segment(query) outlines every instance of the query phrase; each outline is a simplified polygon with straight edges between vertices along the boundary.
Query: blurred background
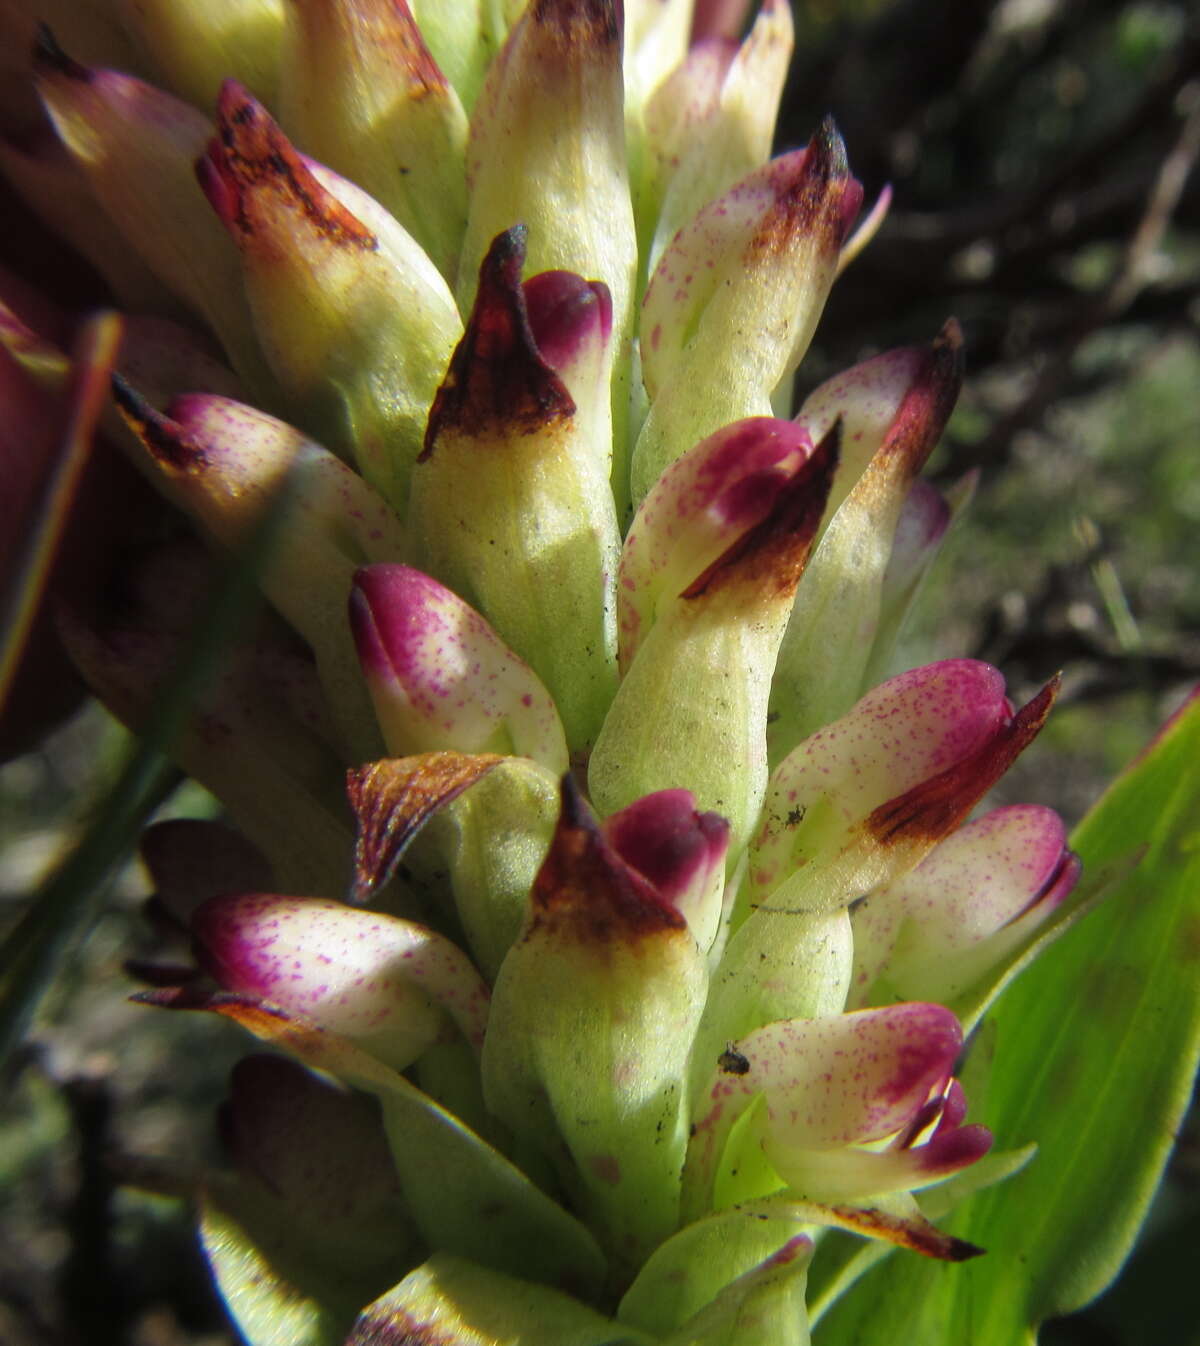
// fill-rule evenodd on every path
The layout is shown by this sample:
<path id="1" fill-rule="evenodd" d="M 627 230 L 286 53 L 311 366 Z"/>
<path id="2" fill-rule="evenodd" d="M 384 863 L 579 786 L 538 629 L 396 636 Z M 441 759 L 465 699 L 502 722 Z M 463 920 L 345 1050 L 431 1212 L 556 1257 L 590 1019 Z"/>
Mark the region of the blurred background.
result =
<path id="1" fill-rule="evenodd" d="M 967 389 L 929 473 L 942 487 L 979 473 L 968 520 L 949 539 L 902 649 L 902 666 L 965 654 L 1000 665 L 1017 700 L 1062 669 L 1065 691 L 1046 731 L 1003 782 L 995 802 L 1047 802 L 1074 823 L 1200 677 L 1200 46 L 1200 20 L 1190 0 L 794 0 L 798 49 L 781 122 L 780 148 L 803 144 L 821 114 L 833 112 L 870 201 L 890 182 L 895 202 L 879 236 L 839 281 L 799 380 L 802 393 L 835 371 L 893 345 L 930 341 L 950 314 L 965 328 Z M 146 881 L 132 864 L 118 879 L 87 941 L 73 951 L 29 1043 L 5 1074 L 0 1122 L 0 1342 L 154 1345 L 229 1341 L 180 1201 L 142 1190 L 176 1186 L 214 1151 L 213 1117 L 229 1066 L 246 1044 L 228 1024 L 129 1007 L 124 961 L 139 954 Z M 1200 1341 L 1195 1262 L 1200 1243 L 1200 1130 L 1193 1112 L 1140 1247 L 1116 1287 L 1092 1308 L 1043 1330 L 1047 1345 L 1127 1346 Z M 123 731 L 86 706 L 43 747 L 0 768 L 0 936 L 14 922 L 125 750 Z M 181 783 L 159 816 L 197 816 L 213 809 L 203 791 Z"/>

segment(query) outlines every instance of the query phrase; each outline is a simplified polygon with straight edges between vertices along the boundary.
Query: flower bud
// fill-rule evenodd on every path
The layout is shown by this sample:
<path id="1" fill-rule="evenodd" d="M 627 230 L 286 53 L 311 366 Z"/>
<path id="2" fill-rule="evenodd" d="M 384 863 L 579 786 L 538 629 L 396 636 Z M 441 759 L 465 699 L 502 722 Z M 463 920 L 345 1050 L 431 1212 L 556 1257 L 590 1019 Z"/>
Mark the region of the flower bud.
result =
<path id="1" fill-rule="evenodd" d="M 667 465 L 718 428 L 745 417 L 771 414 L 771 393 L 797 366 L 808 344 L 832 282 L 842 241 L 861 200 L 861 187 L 849 176 L 844 147 L 835 127 L 826 122 L 807 147 L 765 164 L 705 207 L 673 238 L 649 282 L 639 322 L 643 378 L 652 403 L 633 454 L 633 500 L 640 501 Z"/>
<path id="2" fill-rule="evenodd" d="M 360 659 L 389 751 L 397 757 L 444 748 L 467 753 L 493 753 L 533 757 L 559 776 L 568 767 L 566 744 L 554 702 L 531 669 L 507 649 L 483 618 L 449 590 L 421 572 L 402 566 L 371 566 L 357 572 L 350 598 L 350 622 Z"/>
<path id="3" fill-rule="evenodd" d="M 752 418 L 720 429 L 667 469 L 639 509 L 623 542 L 617 588 L 621 670 L 626 673 L 661 609 L 668 611 L 679 595 L 753 529 L 762 525 L 813 452 L 813 441 L 805 430 L 770 418 Z"/>
<path id="4" fill-rule="evenodd" d="M 934 448 L 957 397 L 962 377 L 961 336 L 956 323 L 950 323 L 917 369 L 879 446 L 825 529 L 799 591 L 780 651 L 772 697 L 770 738 L 773 761 L 780 758 L 801 739 L 845 712 L 864 689 L 864 676 L 880 616 L 883 583 L 902 506 L 915 477 Z"/>
<path id="5" fill-rule="evenodd" d="M 529 916 L 497 979 L 483 1063 L 485 1097 L 497 1116 L 526 1135 L 535 1135 L 554 1160 L 571 1155 L 561 1175 L 579 1208 L 586 1210 L 621 1267 L 633 1267 L 675 1227 L 678 1218 L 679 1174 L 687 1141 L 685 1087 L 688 1053 L 705 996 L 704 960 L 681 913 L 649 880 L 621 860 L 566 777 L 561 816 L 550 850 L 533 886 Z"/>
<path id="6" fill-rule="evenodd" d="M 326 900 L 248 893 L 210 899 L 193 916 L 192 928 L 201 965 L 225 990 L 262 999 L 347 1039 L 396 1069 L 404 1069 L 447 1032 L 451 1019 L 468 1043 L 479 1052 L 487 1019 L 488 990 L 463 953 L 443 937 L 412 922 Z"/>
<path id="7" fill-rule="evenodd" d="M 282 65 L 281 120 L 309 153 L 374 196 L 427 253 L 445 278 L 453 283 L 466 221 L 465 163 L 467 120 L 461 102 L 428 50 L 405 0 L 294 0 L 288 6 L 288 50 Z"/>
<path id="8" fill-rule="evenodd" d="M 1005 696 L 1002 676 L 988 665 L 969 660 L 949 660 L 899 675 L 871 691 L 848 714 L 804 740 L 771 776 L 761 827 L 752 844 L 746 893 L 749 909 L 765 905 L 776 911 L 833 911 L 909 870 L 961 821 L 1040 730 L 1058 689 L 1055 679 L 1015 715 Z"/>
<path id="9" fill-rule="evenodd" d="M 211 131 L 207 119 L 192 107 L 133 78 L 110 70 L 91 70 L 71 60 L 49 39 L 36 49 L 37 86 L 60 138 L 86 177 L 98 201 L 157 277 L 208 321 L 248 386 L 259 391 L 268 385 L 240 280 L 237 253 L 206 207 L 194 177 L 193 164 Z"/>
<path id="10" fill-rule="evenodd" d="M 611 384 L 613 473 L 611 486 L 623 508 L 627 480 L 630 341 L 637 270 L 637 245 L 626 158 L 620 6 L 613 0 L 547 0 L 526 6 L 494 61 L 472 116 L 467 165 L 469 214 L 456 291 L 463 313 L 473 303 L 482 262 L 497 235 L 521 223 L 528 229 L 529 271 L 562 270 L 603 281 L 611 294 L 614 368 Z"/>
<path id="11" fill-rule="evenodd" d="M 364 192 L 300 156 L 266 112 L 238 83 L 227 81 L 218 104 L 218 131 L 195 169 L 208 200 L 239 248 L 244 286 L 266 356 L 284 391 L 303 409 L 305 422 L 342 457 L 354 459 L 365 476 L 403 518 L 412 463 L 420 449 L 429 406 L 461 326 L 451 295 L 432 262 L 396 221 Z"/>
<path id="12" fill-rule="evenodd" d="M 555 698 L 572 752 L 584 751 L 593 741 L 612 696 L 616 678 L 616 645 L 612 593 L 618 558 L 618 530 L 606 466 L 596 462 L 594 427 L 583 424 L 565 382 L 540 354 L 519 278 L 525 246 L 522 230 L 499 236 L 482 267 L 475 308 L 430 415 L 426 448 L 414 472 L 411 525 L 422 566 L 476 607 L 511 648 L 529 663 Z"/>
<path id="13" fill-rule="evenodd" d="M 522 222 L 528 229 L 530 271 L 561 269 L 604 280 L 612 295 L 614 332 L 624 334 L 629 316 L 636 265 L 636 246 L 625 159 L 620 20 L 614 0 L 547 0 L 527 7 L 493 64 L 472 118 L 468 152 L 469 218 L 459 274 L 458 294 L 464 311 L 474 298 L 480 266 L 496 235 Z"/>
<path id="14" fill-rule="evenodd" d="M 836 459 L 834 435 L 812 452 L 804 434 L 791 424 L 760 417 L 709 437 L 662 479 L 645 501 L 626 545 L 631 564 L 619 581 L 623 627 L 638 643 L 589 762 L 589 788 L 605 815 L 655 791 L 682 786 L 731 822 L 731 855 L 739 853 L 756 822 L 766 784 L 767 698 L 779 640 L 821 516 Z M 640 587 L 648 597 L 646 616 L 636 613 Z M 651 611 L 655 620 L 643 636 Z"/>
<path id="15" fill-rule="evenodd" d="M 348 762 L 378 755 L 379 740 L 345 616 L 345 605 L 355 570 L 365 560 L 394 560 L 406 550 L 402 531 L 392 512 L 368 485 L 339 459 L 288 425 L 239 402 L 198 394 L 177 398 L 161 416 L 123 382 L 116 383 L 118 403 L 147 452 L 167 493 L 224 546 L 234 551 L 247 545 L 281 495 L 287 515 L 262 569 L 259 581 L 266 595 L 307 641 L 317 657 L 320 675 L 343 736 Z"/>
<path id="16" fill-rule="evenodd" d="M 643 208 L 654 227 L 652 244 L 647 238 L 650 267 L 654 266 L 679 229 L 687 225 L 702 208 L 769 159 L 779 102 L 794 43 L 794 25 L 787 0 L 765 0 L 749 34 L 740 46 L 731 40 L 709 39 L 692 45 L 684 62 L 655 89 L 645 110 L 646 138 L 651 161 L 647 171 L 651 179 Z"/>
<path id="17" fill-rule="evenodd" d="M 954 832 L 910 872 L 856 904 L 852 913 L 855 958 L 851 1006 L 856 1007 L 889 999 L 935 999 L 949 1004 L 1012 952 L 1047 919 L 1071 892 L 1080 873 L 1079 859 L 1066 849 L 1064 823 L 1051 809 L 1026 804 L 998 809 Z"/>

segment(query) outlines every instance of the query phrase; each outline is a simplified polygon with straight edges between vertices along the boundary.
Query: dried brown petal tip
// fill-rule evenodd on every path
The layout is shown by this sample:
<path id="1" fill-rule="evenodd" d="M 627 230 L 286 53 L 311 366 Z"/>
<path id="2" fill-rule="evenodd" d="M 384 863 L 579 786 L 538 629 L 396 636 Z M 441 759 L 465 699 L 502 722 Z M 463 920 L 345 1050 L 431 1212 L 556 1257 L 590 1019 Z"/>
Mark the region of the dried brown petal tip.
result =
<path id="1" fill-rule="evenodd" d="M 454 353 L 446 378 L 431 409 L 421 461 L 429 458 L 440 435 L 449 430 L 472 437 L 502 431 L 508 434 L 528 434 L 574 413 L 575 405 L 563 382 L 541 355 L 530 325 L 520 277 L 525 257 L 525 227 L 517 225 L 496 237 L 481 265 L 477 295 L 465 335 Z"/>

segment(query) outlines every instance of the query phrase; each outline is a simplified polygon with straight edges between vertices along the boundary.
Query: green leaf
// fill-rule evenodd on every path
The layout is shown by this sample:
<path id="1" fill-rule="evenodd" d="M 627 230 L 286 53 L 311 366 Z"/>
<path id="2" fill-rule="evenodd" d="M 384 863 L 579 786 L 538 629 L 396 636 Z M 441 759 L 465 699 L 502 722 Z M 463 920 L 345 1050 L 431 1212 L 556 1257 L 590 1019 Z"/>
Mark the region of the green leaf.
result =
<path id="1" fill-rule="evenodd" d="M 1120 881 L 1104 905 L 1052 948 L 1007 991 L 995 1011 L 997 1052 L 986 1117 L 1004 1146 L 1037 1141 L 1039 1156 L 1014 1180 L 970 1197 L 949 1223 L 955 1233 L 987 1248 L 989 1255 L 962 1267 L 946 1267 L 898 1255 L 864 1278 L 817 1327 L 817 1346 L 891 1346 L 896 1340 L 998 1346 L 1034 1341 L 1039 1323 L 1082 1306 L 1108 1285 L 1128 1253 L 1157 1186 L 1189 1097 L 1200 1053 L 1200 998 L 1196 993 L 1200 955 L 1200 696 L 1194 695 L 1140 759 L 1117 780 L 1076 831 L 1071 843 L 1093 869 L 1111 864 L 1145 844 L 1143 863 Z"/>

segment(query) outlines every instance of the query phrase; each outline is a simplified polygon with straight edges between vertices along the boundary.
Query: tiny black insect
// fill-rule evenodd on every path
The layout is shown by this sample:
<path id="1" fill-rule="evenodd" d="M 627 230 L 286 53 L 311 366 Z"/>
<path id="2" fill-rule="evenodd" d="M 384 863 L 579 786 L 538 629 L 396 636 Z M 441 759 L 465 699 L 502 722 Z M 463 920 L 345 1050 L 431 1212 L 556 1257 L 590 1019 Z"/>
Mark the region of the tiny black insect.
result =
<path id="1" fill-rule="evenodd" d="M 723 1072 L 738 1075 L 745 1075 L 750 1069 L 750 1060 L 736 1048 L 733 1043 L 728 1043 L 725 1049 L 718 1058 L 718 1066 Z"/>

